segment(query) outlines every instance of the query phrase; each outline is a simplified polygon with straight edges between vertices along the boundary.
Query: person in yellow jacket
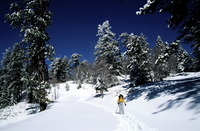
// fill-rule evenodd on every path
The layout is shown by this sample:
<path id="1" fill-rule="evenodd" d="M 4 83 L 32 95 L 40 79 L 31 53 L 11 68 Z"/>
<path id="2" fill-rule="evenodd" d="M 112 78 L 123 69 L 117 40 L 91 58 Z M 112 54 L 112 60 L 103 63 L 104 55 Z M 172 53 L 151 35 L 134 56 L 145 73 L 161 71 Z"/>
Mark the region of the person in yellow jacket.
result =
<path id="1" fill-rule="evenodd" d="M 119 114 L 124 114 L 124 110 L 123 103 L 126 107 L 126 101 L 124 99 L 122 94 L 120 94 L 117 102 L 119 107 Z"/>

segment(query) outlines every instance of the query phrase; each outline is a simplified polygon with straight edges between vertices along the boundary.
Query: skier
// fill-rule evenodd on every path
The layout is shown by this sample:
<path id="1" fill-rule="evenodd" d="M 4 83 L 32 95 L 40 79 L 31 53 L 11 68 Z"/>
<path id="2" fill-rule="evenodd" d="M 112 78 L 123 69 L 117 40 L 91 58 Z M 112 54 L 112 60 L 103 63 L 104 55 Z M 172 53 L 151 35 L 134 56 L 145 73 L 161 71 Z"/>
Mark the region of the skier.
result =
<path id="1" fill-rule="evenodd" d="M 124 114 L 124 110 L 123 103 L 126 107 L 126 103 L 124 99 L 122 93 L 121 95 L 120 93 L 119 98 L 117 102 L 119 107 L 119 114 Z"/>

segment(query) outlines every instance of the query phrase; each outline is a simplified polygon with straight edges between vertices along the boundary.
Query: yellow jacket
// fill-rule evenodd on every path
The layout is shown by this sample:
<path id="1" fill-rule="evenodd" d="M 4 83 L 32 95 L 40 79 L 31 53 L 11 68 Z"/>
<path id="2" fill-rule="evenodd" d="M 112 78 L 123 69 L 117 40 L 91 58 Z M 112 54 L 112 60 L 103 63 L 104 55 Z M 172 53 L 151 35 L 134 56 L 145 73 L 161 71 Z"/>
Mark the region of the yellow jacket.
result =
<path id="1" fill-rule="evenodd" d="M 125 105 L 126 103 L 126 102 L 123 98 L 119 98 L 117 102 L 118 103 L 124 102 Z"/>

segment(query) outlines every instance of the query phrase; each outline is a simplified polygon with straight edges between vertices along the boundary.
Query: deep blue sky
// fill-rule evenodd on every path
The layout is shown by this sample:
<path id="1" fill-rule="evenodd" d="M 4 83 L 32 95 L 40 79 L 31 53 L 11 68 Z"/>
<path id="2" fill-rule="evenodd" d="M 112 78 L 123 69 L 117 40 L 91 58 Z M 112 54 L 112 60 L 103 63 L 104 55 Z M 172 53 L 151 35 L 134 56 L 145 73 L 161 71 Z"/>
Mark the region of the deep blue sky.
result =
<path id="1" fill-rule="evenodd" d="M 174 41 L 177 35 L 176 32 L 169 29 L 166 22 L 170 16 L 166 12 L 165 14 L 143 15 L 140 16 L 136 15 L 136 11 L 145 4 L 147 0 L 51 0 L 51 4 L 49 9 L 53 14 L 53 23 L 47 30 L 51 38 L 50 40 L 50 44 L 53 45 L 56 51 L 56 56 L 63 58 L 66 54 L 68 60 L 73 53 L 77 53 L 82 55 L 84 59 L 90 61 L 94 60 L 93 51 L 94 53 L 94 47 L 99 37 L 96 36 L 97 30 L 98 25 L 103 23 L 104 21 L 108 20 L 112 28 L 110 29 L 116 34 L 117 38 L 122 32 L 133 33 L 139 36 L 142 32 L 148 38 L 147 40 L 150 44 L 150 48 L 154 47 L 158 35 L 160 35 L 164 42 L 169 42 Z M 11 3 L 12 3 L 18 0 L 1 0 L 0 3 L 1 6 L 0 11 L 0 48 L 0 58 L 2 58 L 2 53 L 4 53 L 6 49 L 10 47 L 15 43 L 21 41 L 21 39 L 19 36 L 19 29 L 15 30 L 12 30 L 8 23 L 4 23 L 5 20 L 4 15 L 10 12 L 9 8 Z M 190 46 L 183 46 L 185 48 Z M 188 50 L 191 52 L 191 49 Z"/>

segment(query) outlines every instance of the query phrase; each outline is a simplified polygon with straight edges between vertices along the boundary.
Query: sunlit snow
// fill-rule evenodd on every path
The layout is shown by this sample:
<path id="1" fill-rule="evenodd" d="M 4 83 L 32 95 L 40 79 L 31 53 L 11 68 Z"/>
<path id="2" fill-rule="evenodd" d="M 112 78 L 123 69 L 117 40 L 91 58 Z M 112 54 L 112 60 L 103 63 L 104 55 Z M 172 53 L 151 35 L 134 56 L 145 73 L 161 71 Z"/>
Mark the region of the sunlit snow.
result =
<path id="1" fill-rule="evenodd" d="M 78 85 L 70 81 L 68 83 L 70 90 L 66 91 L 65 87 L 66 83 L 59 84 L 52 86 L 51 94 L 48 97 L 56 102 L 50 104 L 46 110 L 42 112 L 39 112 L 37 104 L 27 104 L 26 102 L 22 102 L 14 106 L 8 107 L 0 110 L 0 130 L 3 131 L 66 131 L 199 131 L 200 129 L 199 122 L 200 124 L 200 107 L 198 102 L 200 89 L 199 90 L 200 78 L 200 72 L 188 73 L 172 74 L 160 82 L 152 83 L 136 87 L 132 89 L 128 88 L 128 83 L 122 80 L 129 77 L 121 78 L 121 84 L 110 89 L 105 94 L 104 98 L 99 97 L 99 96 L 94 89 L 93 85 L 87 84 L 83 84 L 81 89 L 77 89 Z M 125 114 L 123 115 L 118 114 L 118 107 L 116 102 L 119 94 L 123 94 L 127 102 L 127 106 L 125 106 Z M 55 99 L 55 93 L 59 99 Z"/>

